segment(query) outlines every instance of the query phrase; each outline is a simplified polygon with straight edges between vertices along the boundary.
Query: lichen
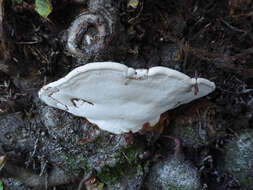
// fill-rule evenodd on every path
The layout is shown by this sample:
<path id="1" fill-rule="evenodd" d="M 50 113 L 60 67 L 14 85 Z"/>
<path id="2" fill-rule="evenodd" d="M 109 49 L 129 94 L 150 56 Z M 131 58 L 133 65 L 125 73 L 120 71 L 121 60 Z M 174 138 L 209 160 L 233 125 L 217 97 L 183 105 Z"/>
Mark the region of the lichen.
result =
<path id="1" fill-rule="evenodd" d="M 226 146 L 225 165 L 225 169 L 231 173 L 238 181 L 242 187 L 247 188 L 249 188 L 253 186 L 253 173 L 251 164 L 253 160 L 253 153 L 252 149 L 253 143 L 252 138 L 253 140 L 253 131 L 251 130 L 244 130 L 239 134 L 238 138 L 234 137 L 228 142 Z"/>
<path id="2" fill-rule="evenodd" d="M 187 160 L 183 161 L 183 162 L 174 157 L 172 157 L 172 158 L 161 161 L 152 166 L 152 167 L 146 180 L 145 185 L 148 189 L 157 190 L 163 189 L 172 190 L 178 190 L 176 189 L 185 190 L 197 190 L 201 189 L 200 178 L 200 177 L 196 168 L 188 161 Z"/>

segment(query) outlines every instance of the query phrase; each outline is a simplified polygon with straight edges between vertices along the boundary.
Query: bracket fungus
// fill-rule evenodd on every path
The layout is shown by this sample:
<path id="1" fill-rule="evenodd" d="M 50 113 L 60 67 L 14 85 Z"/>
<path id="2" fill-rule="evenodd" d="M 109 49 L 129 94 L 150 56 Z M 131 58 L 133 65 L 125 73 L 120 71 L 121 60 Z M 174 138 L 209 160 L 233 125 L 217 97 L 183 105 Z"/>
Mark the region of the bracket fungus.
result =
<path id="1" fill-rule="evenodd" d="M 180 105 L 187 103 L 211 93 L 215 88 L 215 84 L 204 78 L 192 78 L 180 72 L 164 67 L 159 66 L 148 69 L 134 69 L 119 63 L 111 62 L 97 62 L 84 65 L 77 68 L 64 77 L 43 87 L 39 92 L 40 99 L 50 106 L 66 111 L 80 117 L 84 117 L 92 123 L 97 125 L 100 129 L 108 131 L 115 134 L 120 134 L 128 132 L 137 132 L 145 125 L 155 126 L 159 121 L 161 114 Z"/>

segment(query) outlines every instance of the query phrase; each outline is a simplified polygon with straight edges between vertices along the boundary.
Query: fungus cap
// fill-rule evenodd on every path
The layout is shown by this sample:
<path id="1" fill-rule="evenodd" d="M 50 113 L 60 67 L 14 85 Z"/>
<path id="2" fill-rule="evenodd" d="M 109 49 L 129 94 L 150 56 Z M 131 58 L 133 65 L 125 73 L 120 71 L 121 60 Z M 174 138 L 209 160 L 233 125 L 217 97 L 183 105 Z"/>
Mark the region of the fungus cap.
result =
<path id="1" fill-rule="evenodd" d="M 212 92 L 215 88 L 215 84 L 206 79 L 200 78 L 191 78 L 180 72 L 164 67 L 153 67 L 149 69 L 134 69 L 119 63 L 111 62 L 97 62 L 87 64 L 77 68 L 64 77 L 41 88 L 39 95 L 40 99 L 50 106 L 66 111 L 80 117 L 84 117 L 92 123 L 97 125 L 100 129 L 108 131 L 115 134 L 119 134 L 129 132 L 136 132 L 140 130 L 144 124 L 148 123 L 149 125 L 153 126 L 160 120 L 160 115 L 168 110 L 172 109 L 206 95 Z"/>

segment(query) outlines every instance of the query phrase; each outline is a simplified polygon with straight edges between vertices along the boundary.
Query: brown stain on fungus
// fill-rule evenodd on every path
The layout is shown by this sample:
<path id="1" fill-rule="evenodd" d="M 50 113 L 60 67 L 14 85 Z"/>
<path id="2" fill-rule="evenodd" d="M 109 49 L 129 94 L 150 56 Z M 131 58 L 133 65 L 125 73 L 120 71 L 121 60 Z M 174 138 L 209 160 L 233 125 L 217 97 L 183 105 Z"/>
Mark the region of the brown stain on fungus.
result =
<path id="1" fill-rule="evenodd" d="M 83 99 L 76 98 L 72 98 L 70 99 L 74 107 L 77 107 L 76 103 L 75 102 L 75 101 L 79 101 L 82 100 L 82 101 L 87 103 L 91 105 L 95 105 L 93 103 Z"/>
<path id="2" fill-rule="evenodd" d="M 66 111 L 68 111 L 69 110 L 67 105 L 64 104 L 53 97 L 52 96 L 53 94 L 59 92 L 60 90 L 56 88 L 55 87 L 54 91 L 49 94 L 48 93 L 48 97 L 55 101 L 56 102 L 64 106 Z M 48 87 L 47 89 L 46 87 L 46 90 L 50 90 L 51 88 L 52 87 Z"/>
<path id="3" fill-rule="evenodd" d="M 151 126 L 149 122 L 144 123 L 143 126 L 143 128 L 138 132 L 142 134 L 143 132 L 147 132 L 162 133 L 165 125 L 167 125 L 167 121 L 166 120 L 168 116 L 168 113 L 166 112 L 160 115 L 160 120 L 153 126 Z"/>
<path id="4" fill-rule="evenodd" d="M 199 91 L 198 85 L 197 82 L 194 86 L 194 95 L 197 95 Z"/>

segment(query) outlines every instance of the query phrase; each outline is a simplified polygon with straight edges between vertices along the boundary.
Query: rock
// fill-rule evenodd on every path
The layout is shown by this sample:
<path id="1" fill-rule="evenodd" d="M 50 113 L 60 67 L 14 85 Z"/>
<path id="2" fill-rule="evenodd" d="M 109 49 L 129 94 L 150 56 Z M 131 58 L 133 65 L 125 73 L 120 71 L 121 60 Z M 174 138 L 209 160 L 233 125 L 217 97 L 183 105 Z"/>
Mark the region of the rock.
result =
<path id="1" fill-rule="evenodd" d="M 39 109 L 31 111 L 34 117 L 22 116 L 20 113 L 10 114 L 6 116 L 0 117 L 0 130 L 1 134 L 0 139 L 1 145 L 0 150 L 1 154 L 8 153 L 9 156 L 13 157 L 29 169 L 30 173 L 34 172 L 41 173 L 42 176 L 51 172 L 52 166 L 58 167 L 67 174 L 74 177 L 82 177 L 95 170 L 99 180 L 102 179 L 105 185 L 119 182 L 124 175 L 119 175 L 119 171 L 123 171 L 127 173 L 128 170 L 137 166 L 139 158 L 138 156 L 142 149 L 142 145 L 134 141 L 129 143 L 124 135 L 116 135 L 96 129 L 89 123 L 62 111 L 42 105 L 38 101 L 36 107 Z M 17 150 L 25 153 L 21 155 L 14 152 Z M 26 183 L 24 178 L 20 181 Z M 114 173 L 110 171 L 118 171 Z M 114 181 L 110 179 L 118 179 Z"/>
<path id="2" fill-rule="evenodd" d="M 133 168 L 129 173 L 129 174 L 121 178 L 120 182 L 117 183 L 113 185 L 108 185 L 106 190 L 139 190 L 141 189 L 144 179 L 144 174 L 143 172 L 136 172 L 135 168 L 134 170 Z M 136 170 L 138 171 L 138 169 Z"/>
<path id="3" fill-rule="evenodd" d="M 145 187 L 149 190 L 173 190 L 177 189 L 184 190 L 197 190 L 201 189 L 200 180 L 200 178 L 196 168 L 193 166 L 187 161 L 181 162 L 175 158 L 165 160 L 157 163 L 152 167 L 149 175 L 145 184 Z"/>
<path id="4" fill-rule="evenodd" d="M 252 188 L 253 184 L 253 165 L 252 167 L 253 159 L 253 153 L 252 149 L 253 145 L 253 130 L 245 130 L 240 133 L 238 137 L 234 137 L 230 139 L 225 148 L 226 153 L 225 156 L 225 169 L 231 173 L 235 179 L 237 179 L 240 185 L 244 188 L 248 189 Z"/>
<path id="5" fill-rule="evenodd" d="M 113 135 L 110 133 L 94 128 L 94 126 L 85 120 L 81 121 L 80 119 L 60 110 L 46 106 L 41 106 L 40 117 L 47 135 L 40 137 L 41 145 L 41 149 L 40 154 L 48 156 L 51 161 L 67 168 L 76 174 L 83 170 L 85 174 L 94 169 L 98 172 L 100 172 L 104 166 L 113 167 L 116 165 L 121 154 L 121 150 L 130 147 L 123 136 L 119 135 Z"/>
<path id="6" fill-rule="evenodd" d="M 214 138 L 217 134 L 215 123 L 215 107 L 214 105 L 204 101 L 200 101 L 198 104 L 194 104 L 188 107 L 184 108 L 179 108 L 178 111 L 179 114 L 175 113 L 171 114 L 171 118 L 170 126 L 166 128 L 166 133 L 172 136 L 179 138 L 183 146 L 197 148 L 207 145 L 213 142 Z"/>
<path id="7" fill-rule="evenodd" d="M 1 116 L 0 119 L 0 139 L 1 145 L 4 149 L 8 150 L 12 150 L 14 149 L 22 151 L 32 150 L 33 147 L 32 142 L 34 142 L 36 138 L 29 135 L 30 132 L 22 118 L 22 115 L 19 113 L 12 113 L 14 114 L 9 114 L 6 116 Z"/>
<path id="8" fill-rule="evenodd" d="M 18 181 L 12 178 L 2 178 L 1 181 L 2 179 L 4 189 L 9 190 L 31 190 L 31 188 L 30 188 Z"/>
<path id="9" fill-rule="evenodd" d="M 41 119 L 45 127 L 49 128 L 50 127 L 55 127 L 60 124 L 59 115 L 60 114 L 59 111 L 51 107 L 45 106 L 46 107 L 42 107 L 41 114 L 42 115 Z"/>

